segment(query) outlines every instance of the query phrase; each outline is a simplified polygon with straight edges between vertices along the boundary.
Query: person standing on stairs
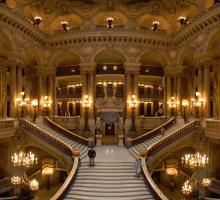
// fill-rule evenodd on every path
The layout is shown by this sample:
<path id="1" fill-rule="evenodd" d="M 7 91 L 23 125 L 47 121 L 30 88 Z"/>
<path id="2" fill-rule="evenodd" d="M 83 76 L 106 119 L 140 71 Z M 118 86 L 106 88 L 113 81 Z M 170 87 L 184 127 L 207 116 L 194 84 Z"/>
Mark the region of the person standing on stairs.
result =
<path id="1" fill-rule="evenodd" d="M 134 169 L 136 174 L 134 175 L 138 178 L 139 178 L 141 173 L 141 162 L 139 157 L 137 158 L 136 159 L 134 163 Z"/>
<path id="2" fill-rule="evenodd" d="M 94 167 L 95 163 L 94 165 L 94 160 L 96 156 L 96 153 L 94 149 L 93 148 L 92 146 L 91 148 L 88 152 L 89 161 L 90 163 L 90 167 Z"/>

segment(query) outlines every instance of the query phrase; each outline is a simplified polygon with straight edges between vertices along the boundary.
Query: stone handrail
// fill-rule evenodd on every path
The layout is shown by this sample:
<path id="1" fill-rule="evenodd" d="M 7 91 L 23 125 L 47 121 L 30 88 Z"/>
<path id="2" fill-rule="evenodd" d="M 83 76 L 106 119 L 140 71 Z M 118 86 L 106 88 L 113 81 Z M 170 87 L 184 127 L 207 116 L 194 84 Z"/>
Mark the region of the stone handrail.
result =
<path id="1" fill-rule="evenodd" d="M 64 183 L 61 187 L 52 198 L 49 199 L 52 200 L 59 200 L 63 199 L 63 198 L 68 190 L 69 190 L 69 188 L 72 184 L 74 180 L 74 178 L 76 174 L 78 167 L 79 163 L 79 159 L 80 158 L 76 157 L 74 159 L 74 164 L 71 170 L 71 171 L 68 176 Z"/>
<path id="2" fill-rule="evenodd" d="M 146 150 L 144 149 L 140 151 L 142 168 L 148 185 L 150 187 L 154 194 L 156 198 L 156 199 L 163 200 L 167 200 L 169 199 L 165 196 L 154 182 L 147 168 L 147 162 L 148 158 L 154 156 L 157 152 L 166 147 L 177 140 L 177 139 L 181 138 L 193 130 L 198 127 L 198 121 L 195 120 L 178 129 L 174 132 L 169 135 L 168 135 L 163 138 L 162 138 L 157 142 L 149 146 Z"/>
<path id="3" fill-rule="evenodd" d="M 220 130 L 220 120 L 212 119 L 207 119 L 206 122 L 206 128 L 217 128 L 218 129 L 219 128 Z"/>
<path id="4" fill-rule="evenodd" d="M 55 123 L 66 129 L 71 130 L 78 130 L 80 125 L 80 116 L 55 116 L 52 118 Z"/>
<path id="5" fill-rule="evenodd" d="M 66 144 L 63 142 L 57 139 L 51 135 L 49 134 L 44 130 L 29 122 L 25 119 L 21 119 L 21 121 L 20 122 L 22 127 L 26 129 L 31 133 L 37 137 L 40 137 L 47 141 L 47 142 L 60 149 L 65 153 L 69 155 L 72 155 L 71 147 Z"/>
<path id="6" fill-rule="evenodd" d="M 44 120 L 50 127 L 58 131 L 59 131 L 59 133 L 76 141 L 79 143 L 83 144 L 88 145 L 88 139 L 87 139 L 72 132 L 60 126 L 47 117 L 45 117 Z"/>
<path id="7" fill-rule="evenodd" d="M 14 121 L 16 120 L 12 119 L 2 119 L 4 120 L 0 120 L 0 129 L 3 128 L 14 128 Z"/>
<path id="8" fill-rule="evenodd" d="M 146 183 L 151 189 L 152 187 L 152 191 L 157 198 L 157 199 L 164 200 L 169 200 L 161 191 L 157 186 L 153 180 L 147 168 L 146 161 L 147 160 L 143 157 L 142 156 L 141 161 L 142 169 L 145 177 L 147 181 Z"/>
<path id="9" fill-rule="evenodd" d="M 132 145 L 135 145 L 147 140 L 149 138 L 153 136 L 155 136 L 161 133 L 160 132 L 160 131 L 163 126 L 165 129 L 165 130 L 170 126 L 172 125 L 175 120 L 175 118 L 173 117 L 171 118 L 166 122 L 158 127 L 144 134 L 132 139 L 131 140 Z"/>
<path id="10" fill-rule="evenodd" d="M 156 117 L 152 117 L 140 116 L 140 121 L 141 129 L 153 129 L 161 125 L 167 121 L 167 117 L 165 116 Z"/>
<path id="11" fill-rule="evenodd" d="M 44 138 L 44 139 L 48 140 L 48 142 L 53 144 L 55 146 L 62 150 L 73 159 L 74 159 L 73 162 L 74 162 L 71 170 L 67 178 L 64 183 L 61 187 L 51 199 L 52 200 L 59 200 L 63 199 L 63 198 L 68 191 L 74 180 L 78 168 L 79 162 L 80 150 L 77 148 L 73 148 L 67 144 L 63 142 L 58 140 L 54 137 L 50 135 L 44 130 L 29 122 L 25 119 L 22 119 L 21 122 L 21 126 L 28 130 L 31 133 L 39 137 L 39 136 Z"/>

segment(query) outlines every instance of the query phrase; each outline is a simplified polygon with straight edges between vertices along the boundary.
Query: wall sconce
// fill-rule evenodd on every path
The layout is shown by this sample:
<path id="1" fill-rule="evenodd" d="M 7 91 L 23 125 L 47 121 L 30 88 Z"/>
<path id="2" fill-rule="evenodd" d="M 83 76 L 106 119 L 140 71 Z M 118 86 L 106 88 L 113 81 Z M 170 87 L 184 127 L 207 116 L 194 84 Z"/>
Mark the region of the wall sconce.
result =
<path id="1" fill-rule="evenodd" d="M 68 22 L 67 21 L 63 21 L 62 20 L 61 25 L 64 31 L 68 31 Z"/>
<path id="2" fill-rule="evenodd" d="M 111 29 L 112 27 L 113 29 L 113 24 L 114 18 L 113 17 L 109 17 L 105 20 L 107 20 L 107 28 Z"/>
<path id="3" fill-rule="evenodd" d="M 29 104 L 29 98 L 25 98 L 25 92 L 20 92 L 20 97 L 16 99 L 17 105 L 17 106 L 21 108 L 21 116 L 23 119 L 24 115 L 24 110 Z"/>
<path id="4" fill-rule="evenodd" d="M 153 26 L 152 29 L 154 32 L 158 29 L 159 23 L 159 21 L 154 21 L 152 22 Z"/>
<path id="5" fill-rule="evenodd" d="M 180 15 L 179 20 L 180 25 L 185 25 L 189 22 L 187 18 L 188 17 L 181 16 Z"/>
<path id="6" fill-rule="evenodd" d="M 45 111 L 45 115 L 48 115 L 49 113 L 49 108 L 51 107 L 52 103 L 52 102 L 48 96 L 44 96 L 43 101 L 42 99 L 41 104 L 42 106 Z"/>
<path id="7" fill-rule="evenodd" d="M 131 108 L 132 114 L 132 122 L 131 131 L 134 132 L 136 131 L 135 118 L 135 111 L 137 104 L 136 96 L 134 95 L 132 95 L 131 99 L 128 103 L 130 108 Z"/>
<path id="8" fill-rule="evenodd" d="M 186 121 L 186 108 L 187 108 L 189 104 L 187 100 L 185 99 L 182 100 L 182 105 L 184 112 L 184 116 L 183 116 L 185 123 Z"/>
<path id="9" fill-rule="evenodd" d="M 31 101 L 33 102 L 31 104 L 34 110 L 33 122 L 35 122 L 37 117 L 36 112 L 36 110 L 38 106 L 38 101 L 39 100 L 35 99 Z"/>
<path id="10" fill-rule="evenodd" d="M 171 110 L 171 115 L 174 116 L 176 115 L 175 109 L 179 106 L 179 101 L 178 103 L 175 99 L 175 97 L 171 97 L 171 100 L 167 102 L 168 105 Z"/>
<path id="11" fill-rule="evenodd" d="M 196 98 L 191 100 L 192 101 L 192 105 L 195 109 L 196 107 L 196 117 L 199 118 L 199 109 L 201 106 L 202 110 L 202 119 L 203 117 L 203 111 L 204 99 L 201 97 L 199 96 L 201 95 L 200 92 L 197 91 L 195 94 Z"/>
<path id="12" fill-rule="evenodd" d="M 43 19 L 39 16 L 35 16 L 37 17 L 34 17 L 34 25 L 35 25 L 39 26 L 42 20 Z"/>

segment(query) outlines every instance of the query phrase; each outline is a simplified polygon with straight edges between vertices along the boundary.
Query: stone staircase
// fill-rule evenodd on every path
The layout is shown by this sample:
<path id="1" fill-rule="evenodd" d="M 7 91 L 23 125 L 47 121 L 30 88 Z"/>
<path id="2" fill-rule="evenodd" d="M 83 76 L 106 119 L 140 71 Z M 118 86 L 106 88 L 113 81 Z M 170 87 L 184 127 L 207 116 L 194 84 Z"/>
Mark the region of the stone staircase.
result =
<path id="1" fill-rule="evenodd" d="M 88 146 L 81 144 L 76 141 L 74 141 L 66 136 L 65 136 L 61 134 L 57 131 L 53 129 L 43 122 L 39 121 L 38 121 L 33 125 L 35 125 L 40 128 L 46 131 L 47 131 L 47 133 L 55 137 L 61 141 L 71 146 L 72 147 L 76 147 L 80 149 L 80 156 L 81 160 L 85 158 L 87 156 Z"/>
<path id="2" fill-rule="evenodd" d="M 95 163 L 95 167 L 89 167 L 89 162 L 83 162 L 79 168 L 77 177 L 75 182 L 66 196 L 65 199 L 84 200 L 145 200 L 153 200 L 154 198 L 149 190 L 144 183 L 143 177 L 139 178 L 135 177 L 135 173 L 133 167 L 133 161 L 97 161 Z"/>
<path id="3" fill-rule="evenodd" d="M 139 156 L 139 150 L 144 149 L 145 149 L 151 145 L 158 141 L 162 138 L 162 134 L 161 136 L 160 134 L 155 136 L 147 140 L 142 142 L 142 143 L 135 145 L 134 145 L 130 148 L 129 149 L 129 150 L 132 155 L 132 156 L 137 157 Z M 165 136 L 169 135 L 170 134 L 174 131 L 184 126 L 186 124 L 173 124 L 172 126 L 165 131 Z"/>

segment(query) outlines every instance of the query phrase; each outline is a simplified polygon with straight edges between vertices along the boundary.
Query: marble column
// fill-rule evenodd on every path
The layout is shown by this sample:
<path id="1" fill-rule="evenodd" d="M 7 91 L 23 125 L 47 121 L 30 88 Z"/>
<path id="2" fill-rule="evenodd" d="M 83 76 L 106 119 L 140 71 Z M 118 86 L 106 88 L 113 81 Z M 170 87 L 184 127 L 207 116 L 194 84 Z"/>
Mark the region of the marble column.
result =
<path id="1" fill-rule="evenodd" d="M 213 78 L 214 86 L 213 90 L 214 90 L 213 96 L 214 94 L 213 109 L 214 107 L 213 114 L 215 119 L 219 118 L 218 117 L 218 106 L 219 108 L 218 99 L 218 68 L 219 67 L 215 66 L 214 65 L 213 72 L 214 77 Z"/>
<path id="2" fill-rule="evenodd" d="M 171 84 L 171 77 L 172 76 L 168 75 L 166 77 L 166 87 L 167 85 L 166 90 L 167 91 L 166 94 L 167 92 L 166 96 L 166 100 L 165 105 L 167 109 L 167 116 L 170 117 L 171 116 L 171 112 L 167 103 L 168 102 L 171 100 L 172 93 L 171 89 L 172 91 Z"/>
<path id="3" fill-rule="evenodd" d="M 16 86 L 17 83 L 16 78 L 16 66 L 12 64 L 11 63 L 10 70 L 10 117 L 15 117 L 16 115 L 16 95 L 17 97 Z"/>
<path id="4" fill-rule="evenodd" d="M 177 84 L 177 88 L 176 92 L 177 96 L 177 102 L 179 102 L 179 105 L 177 111 L 177 115 L 180 116 L 181 116 L 182 110 L 182 93 L 181 95 L 182 88 L 181 79 L 181 75 L 178 75 L 177 78 L 177 82 L 176 80 Z"/>
<path id="5" fill-rule="evenodd" d="M 198 70 L 198 93 L 199 91 L 201 96 L 203 93 L 203 66 L 201 65 L 199 65 Z"/>
<path id="6" fill-rule="evenodd" d="M 19 93 L 22 92 L 22 66 L 20 65 L 18 66 L 17 67 L 17 94 L 21 94 Z"/>
<path id="7" fill-rule="evenodd" d="M 210 116 L 210 67 L 207 63 L 204 67 L 204 84 L 203 89 L 204 87 L 203 97 L 205 101 L 204 104 L 205 102 L 204 107 L 204 116 L 205 118 L 209 118 Z"/>

